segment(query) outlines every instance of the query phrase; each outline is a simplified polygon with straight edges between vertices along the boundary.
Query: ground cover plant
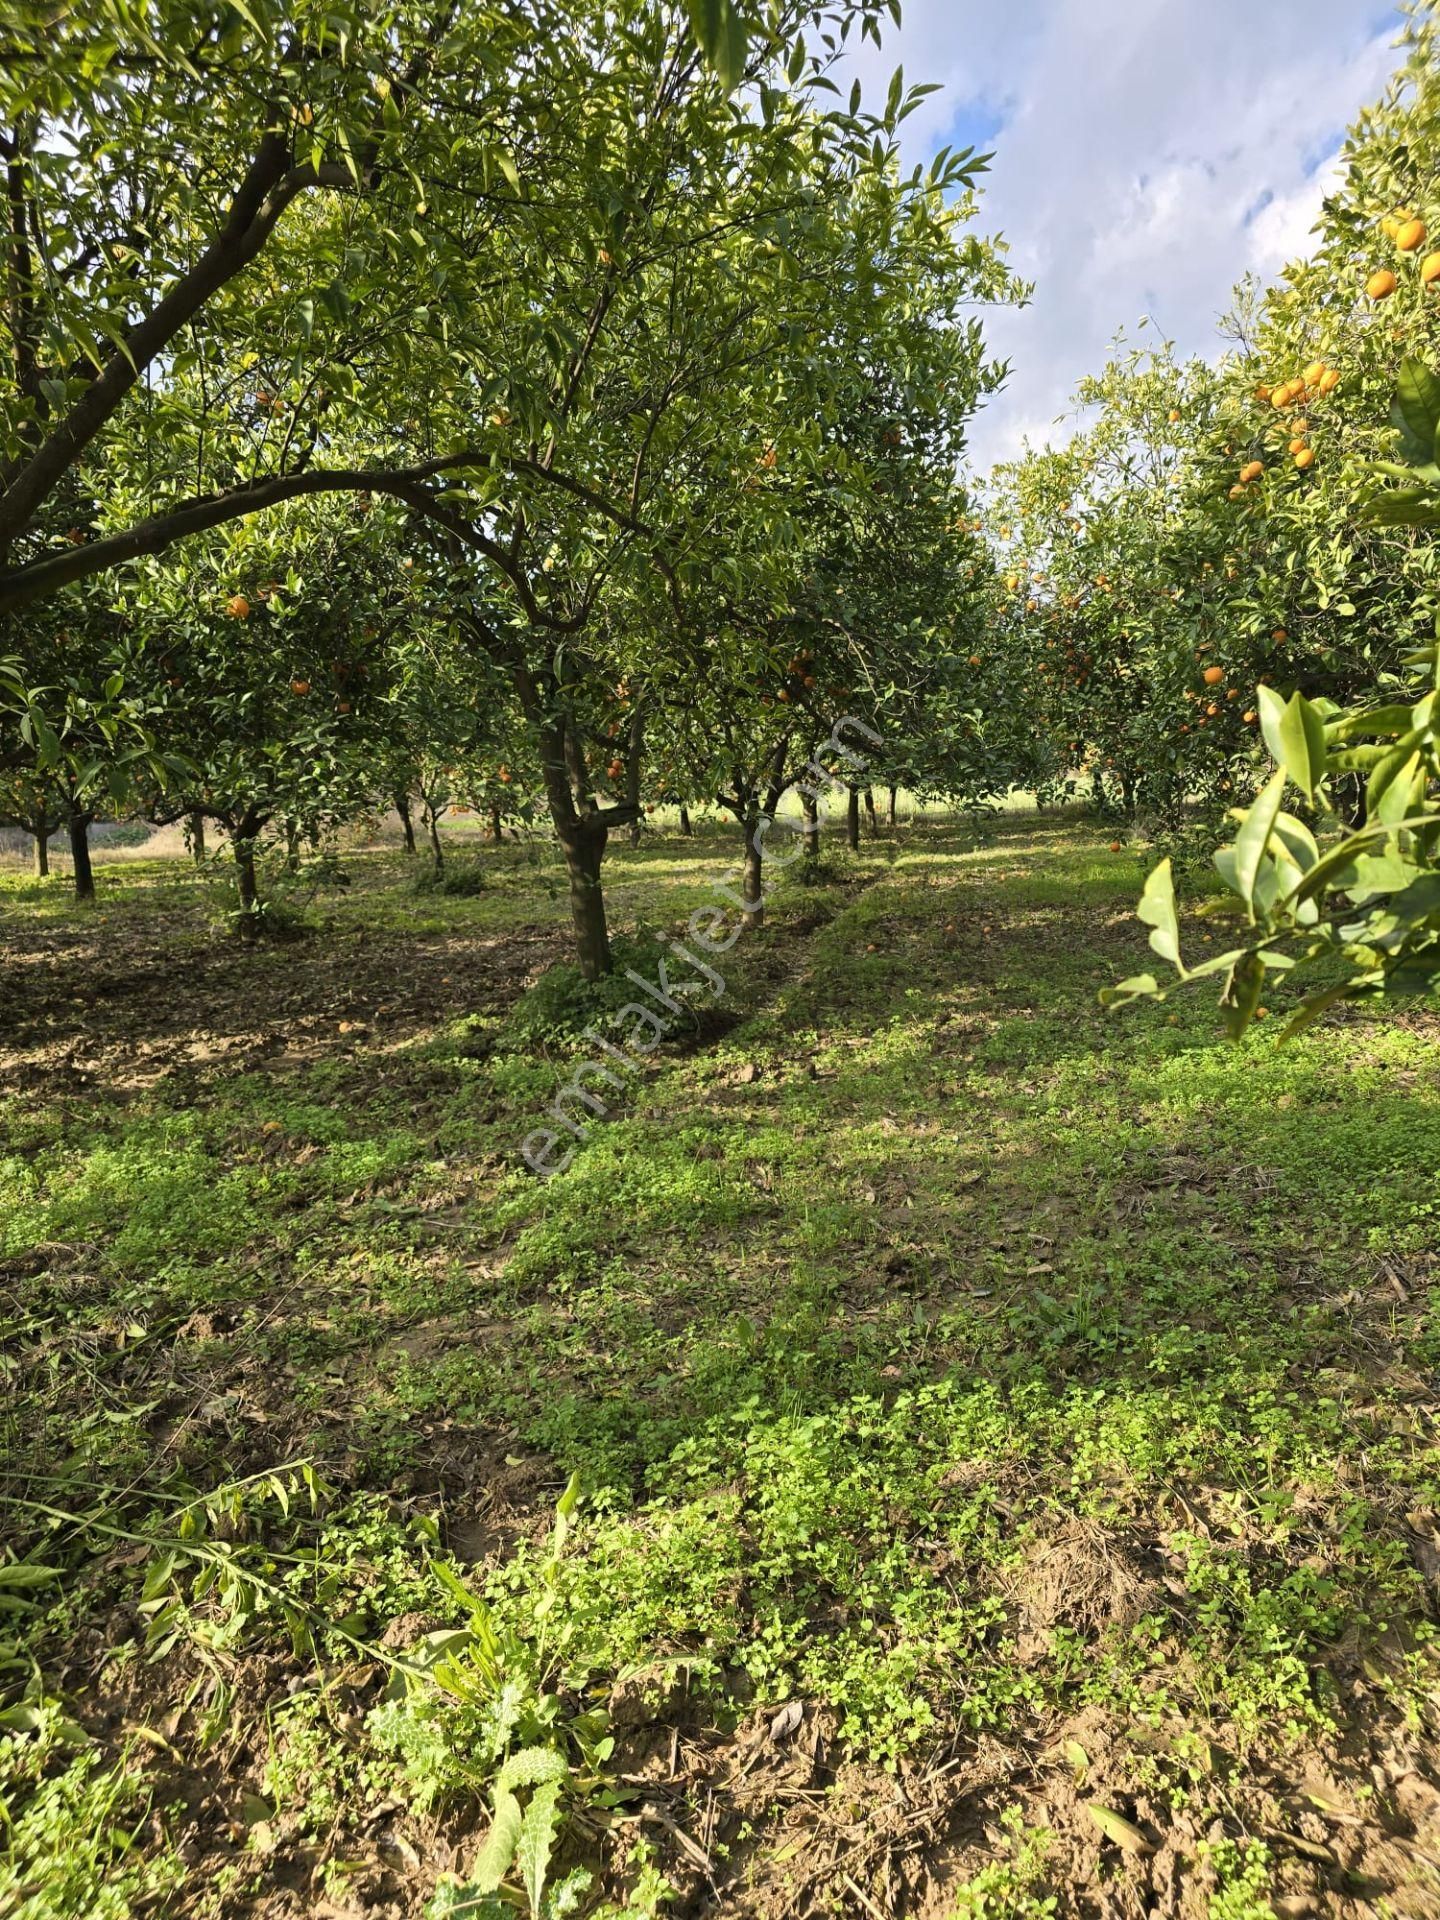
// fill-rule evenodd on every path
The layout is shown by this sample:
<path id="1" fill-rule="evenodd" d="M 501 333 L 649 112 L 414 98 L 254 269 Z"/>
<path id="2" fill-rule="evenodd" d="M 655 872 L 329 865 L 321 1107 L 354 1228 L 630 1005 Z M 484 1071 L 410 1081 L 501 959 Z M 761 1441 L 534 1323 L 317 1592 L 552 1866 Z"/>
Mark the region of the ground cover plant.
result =
<path id="1" fill-rule="evenodd" d="M 6 1651 L 12 1748 L 5 1886 L 12 1907 L 128 1911 L 180 1897 L 187 1912 L 445 1911 L 485 1879 L 613 1911 L 788 1911 L 871 1899 L 938 1913 L 1103 1912 L 1426 1911 L 1436 1849 L 1437 1293 L 1429 1174 L 1440 1148 L 1433 1014 L 1356 1014 L 1279 1052 L 1258 1034 L 1231 1047 L 1201 1005 L 1114 1017 L 1094 997 L 1129 952 L 1137 863 L 1082 820 L 1026 812 L 917 821 L 831 860 L 825 884 L 789 887 L 732 970 L 728 1032 L 667 1047 L 558 1180 L 539 1182 L 515 1158 L 516 1133 L 574 1058 L 567 1034 L 523 1016 L 564 940 L 564 893 L 548 900 L 522 847 L 497 850 L 483 894 L 413 898 L 403 854 L 356 850 L 307 947 L 316 993 L 296 1001 L 292 946 L 237 948 L 201 879 L 137 862 L 96 915 L 16 874 L 5 882 L 11 959 L 35 955 L 7 1054 Z M 663 932 L 734 859 L 719 823 L 617 853 L 617 893 L 638 925 Z M 78 1006 L 53 958 L 79 950 L 92 993 Z"/>
<path id="2" fill-rule="evenodd" d="M 1209 358 L 1127 346 L 1080 386 L 1066 437 L 978 475 L 969 436 L 1008 372 L 987 347 L 984 310 L 1030 297 L 983 218 L 987 153 L 911 145 L 928 84 L 855 82 L 896 16 L 895 0 L 527 0 L 500 8 L 294 0 L 17 0 L 0 23 L 0 1920 L 411 1920 L 657 1916 L 1423 1920 L 1440 1915 L 1440 1270 L 1440 944 L 1440 250 L 1440 44 L 1429 0 L 1401 9 L 1393 84 L 1348 134 L 1309 254 L 1268 289 L 1246 282 Z"/>

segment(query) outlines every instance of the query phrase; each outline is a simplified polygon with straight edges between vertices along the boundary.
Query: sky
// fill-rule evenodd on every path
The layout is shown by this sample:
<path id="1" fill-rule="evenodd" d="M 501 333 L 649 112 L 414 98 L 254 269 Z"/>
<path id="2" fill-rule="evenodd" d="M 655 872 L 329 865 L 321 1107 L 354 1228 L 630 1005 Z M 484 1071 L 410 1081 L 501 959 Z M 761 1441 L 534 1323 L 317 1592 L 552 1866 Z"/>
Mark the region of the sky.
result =
<path id="1" fill-rule="evenodd" d="M 1015 272 L 1037 284 L 1028 309 L 990 314 L 986 329 L 992 352 L 1013 363 L 1006 391 L 989 403 L 970 436 L 976 470 L 1019 453 L 1024 439 L 1062 441 L 1068 429 L 1054 426 L 1080 376 L 1103 365 L 1111 338 L 1146 317 L 1183 352 L 1218 353 L 1216 323 L 1245 271 L 1273 278 L 1286 261 L 1305 252 L 1347 126 L 1397 67 L 1398 13 L 1375 0 L 904 0 L 903 23 L 858 62 L 867 96 L 879 105 L 891 70 L 903 62 L 907 83 L 942 83 L 905 124 L 907 159 L 925 162 L 942 143 L 994 151 L 978 217 L 980 230 L 1004 235 Z"/>

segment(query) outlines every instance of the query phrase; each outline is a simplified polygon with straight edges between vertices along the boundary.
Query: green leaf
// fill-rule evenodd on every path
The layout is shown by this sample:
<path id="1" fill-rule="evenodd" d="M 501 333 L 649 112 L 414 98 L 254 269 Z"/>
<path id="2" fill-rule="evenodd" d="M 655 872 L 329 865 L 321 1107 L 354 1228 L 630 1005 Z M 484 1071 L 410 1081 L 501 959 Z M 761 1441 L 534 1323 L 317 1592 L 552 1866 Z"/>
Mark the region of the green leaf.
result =
<path id="1" fill-rule="evenodd" d="M 532 1920 L 539 1920 L 541 1902 L 558 1821 L 558 1807 L 561 1785 L 557 1779 L 537 1786 L 526 1810 L 516 1850 L 516 1863 L 529 1900 Z"/>
<path id="2" fill-rule="evenodd" d="M 1259 689 L 1262 730 L 1267 746 L 1278 764 L 1309 799 L 1313 799 L 1315 789 L 1327 772 L 1325 726 L 1318 711 L 1297 691 L 1286 704 L 1268 685 Z"/>
<path id="3" fill-rule="evenodd" d="M 1100 989 L 1099 1002 L 1106 1007 L 1122 1007 L 1142 998 L 1164 999 L 1164 994 L 1153 975 L 1147 973 L 1131 977 L 1111 987 Z"/>
<path id="4" fill-rule="evenodd" d="M 727 90 L 734 90 L 743 75 L 749 36 L 735 0 L 686 0 L 686 9 L 690 24 L 707 62 Z"/>
<path id="5" fill-rule="evenodd" d="M 1137 910 L 1139 919 L 1153 929 L 1148 939 L 1152 950 L 1172 963 L 1183 975 L 1184 969 L 1180 956 L 1179 933 L 1171 861 L 1166 858 L 1148 876 Z"/>
<path id="6" fill-rule="evenodd" d="M 1241 955 L 1231 970 L 1223 991 L 1220 1004 L 1227 1029 L 1233 1039 L 1241 1038 L 1255 1015 L 1263 990 L 1266 973 L 1265 956 L 1253 951 Z"/>
<path id="7" fill-rule="evenodd" d="M 523 1823 L 522 1809 L 515 1795 L 497 1783 L 494 1796 L 491 1828 L 472 1868 L 470 1887 L 477 1894 L 491 1894 L 500 1886 L 514 1858 Z"/>
<path id="8" fill-rule="evenodd" d="M 1433 494 L 1425 490 L 1414 489 L 1377 494 L 1366 502 L 1360 516 L 1368 523 L 1384 526 L 1432 526 L 1440 523 L 1440 508 Z"/>
<path id="9" fill-rule="evenodd" d="M 1253 922 L 1256 881 L 1270 836 L 1280 811 L 1286 780 L 1283 766 L 1275 773 L 1246 813 L 1234 844 L 1233 886 L 1245 904 Z"/>
<path id="10" fill-rule="evenodd" d="M 0 1588 L 12 1590 L 32 1589 L 42 1586 L 62 1577 L 63 1569 L 31 1562 L 18 1562 L 0 1566 Z"/>
<path id="11" fill-rule="evenodd" d="M 1419 467 L 1434 464 L 1436 457 L 1437 432 L 1440 428 L 1440 379 L 1420 360 L 1409 356 L 1401 365 L 1390 418 L 1400 435 L 1402 456 L 1408 466 Z"/>
<path id="12" fill-rule="evenodd" d="M 1409 784 L 1418 762 L 1424 736 L 1418 728 L 1404 736 L 1382 756 L 1371 772 L 1366 791 L 1367 815 L 1379 820 L 1389 822 L 1402 816 L 1393 813 L 1394 797 L 1391 801 L 1392 812 L 1385 812 L 1387 795 L 1395 788 L 1401 801 L 1402 813 L 1409 796 Z"/>

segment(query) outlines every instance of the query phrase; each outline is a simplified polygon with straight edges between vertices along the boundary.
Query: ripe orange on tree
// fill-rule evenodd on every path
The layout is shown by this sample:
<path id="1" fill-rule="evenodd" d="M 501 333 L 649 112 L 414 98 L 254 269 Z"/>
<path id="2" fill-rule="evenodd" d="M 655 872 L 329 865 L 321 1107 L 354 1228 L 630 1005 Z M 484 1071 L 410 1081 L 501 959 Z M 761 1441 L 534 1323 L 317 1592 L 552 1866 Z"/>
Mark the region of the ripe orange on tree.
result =
<path id="1" fill-rule="evenodd" d="M 238 593 L 233 595 L 226 601 L 224 610 L 229 617 L 238 620 L 248 619 L 251 612 L 250 603 L 244 595 Z"/>
<path id="2" fill-rule="evenodd" d="M 1373 272 L 1366 282 L 1365 291 L 1372 301 L 1378 302 L 1392 296 L 1399 284 L 1394 273 L 1388 269 L 1381 269 Z"/>
<path id="3" fill-rule="evenodd" d="M 1201 676 L 1206 686 L 1212 686 L 1224 681 L 1224 669 L 1216 664 L 1206 668 Z"/>

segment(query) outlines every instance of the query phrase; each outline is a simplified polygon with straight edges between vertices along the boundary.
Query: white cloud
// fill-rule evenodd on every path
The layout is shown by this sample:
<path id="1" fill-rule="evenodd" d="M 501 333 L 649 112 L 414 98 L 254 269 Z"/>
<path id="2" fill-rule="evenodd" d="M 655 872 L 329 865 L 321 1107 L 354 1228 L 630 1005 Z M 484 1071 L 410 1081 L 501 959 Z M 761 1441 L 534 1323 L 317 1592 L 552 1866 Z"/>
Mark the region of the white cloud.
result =
<path id="1" fill-rule="evenodd" d="M 955 0 L 906 0 L 904 26 L 860 63 L 871 95 L 901 60 L 908 80 L 945 83 L 907 123 L 908 150 L 921 159 L 946 140 L 995 146 L 980 222 L 1009 240 L 1012 265 L 1037 288 L 1028 310 L 994 314 L 987 329 L 995 351 L 1013 362 L 1010 386 L 975 425 L 973 454 L 981 469 L 1018 451 L 1023 433 L 1046 435 L 1081 375 L 1100 366 L 1111 337 L 1147 314 L 1183 351 L 1215 351 L 1215 320 L 1228 307 L 1231 287 L 1248 269 L 1269 276 L 1307 247 L 1343 130 L 1391 74 L 1399 15 L 1364 0 L 1061 0 L 960 5 Z"/>

